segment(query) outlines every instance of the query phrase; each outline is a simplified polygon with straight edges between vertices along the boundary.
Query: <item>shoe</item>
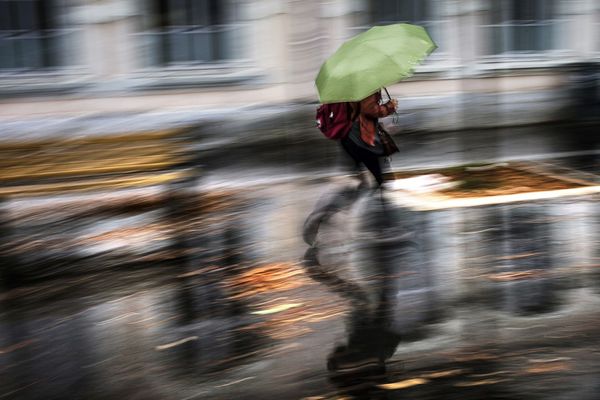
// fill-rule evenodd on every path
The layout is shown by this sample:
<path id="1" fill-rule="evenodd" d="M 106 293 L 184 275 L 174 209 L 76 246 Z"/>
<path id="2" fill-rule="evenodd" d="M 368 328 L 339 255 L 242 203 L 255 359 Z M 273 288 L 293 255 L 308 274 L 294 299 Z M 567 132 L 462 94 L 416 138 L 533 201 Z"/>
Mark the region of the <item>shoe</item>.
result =
<path id="1" fill-rule="evenodd" d="M 355 374 L 353 373 L 385 374 L 386 370 L 384 361 L 378 357 L 370 355 L 358 350 L 350 349 L 345 346 L 340 346 L 328 357 L 327 364 L 327 369 L 331 372 L 338 374 Z"/>

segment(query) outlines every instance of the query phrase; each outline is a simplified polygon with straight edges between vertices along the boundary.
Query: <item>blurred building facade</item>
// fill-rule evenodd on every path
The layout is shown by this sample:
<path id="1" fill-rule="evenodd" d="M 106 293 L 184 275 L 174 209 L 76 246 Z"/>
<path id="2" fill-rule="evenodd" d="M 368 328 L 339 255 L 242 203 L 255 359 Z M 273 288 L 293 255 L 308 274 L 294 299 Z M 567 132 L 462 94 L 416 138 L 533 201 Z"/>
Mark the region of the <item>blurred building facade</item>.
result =
<path id="1" fill-rule="evenodd" d="M 317 102 L 313 81 L 323 60 L 349 37 L 374 25 L 401 22 L 415 23 L 427 27 L 439 47 L 413 78 L 391 88 L 392 94 L 399 97 L 403 112 L 420 114 L 416 124 L 425 129 L 449 129 L 488 125 L 540 122 L 557 118 L 568 97 L 567 91 L 573 63 L 600 61 L 600 0 L 186 0 L 0 0 L 0 117 L 15 118 L 37 115 L 77 115 L 96 113 L 229 109 L 244 106 Z"/>

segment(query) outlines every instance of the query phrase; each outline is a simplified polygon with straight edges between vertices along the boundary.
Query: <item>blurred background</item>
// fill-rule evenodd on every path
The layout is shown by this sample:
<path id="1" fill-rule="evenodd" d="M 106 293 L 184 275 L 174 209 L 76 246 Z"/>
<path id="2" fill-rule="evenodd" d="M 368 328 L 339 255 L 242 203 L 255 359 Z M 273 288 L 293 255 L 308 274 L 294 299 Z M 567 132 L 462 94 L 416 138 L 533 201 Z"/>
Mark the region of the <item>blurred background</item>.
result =
<path id="1" fill-rule="evenodd" d="M 597 399 L 600 392 L 599 296 L 600 164 L 600 0 L 0 0 L 0 361 L 0 397 L 20 399 L 258 399 L 411 398 Z M 374 26 L 400 22 L 424 26 L 439 47 L 410 78 L 387 89 L 400 103 L 396 114 L 382 121 L 401 147 L 390 164 L 400 189 L 382 197 L 363 194 L 320 228 L 318 259 L 307 262 L 302 234 L 303 222 L 317 202 L 345 195 L 353 180 L 347 176 L 338 144 L 323 137 L 313 122 L 318 101 L 314 80 L 322 62 L 349 38 Z M 373 308 L 379 295 L 387 298 L 386 329 L 401 337 L 385 373 L 366 373 L 360 367 L 341 377 L 327 370 L 328 355 L 339 345 L 355 340 L 363 299 Z M 360 340 L 379 341 L 380 331 Z"/>

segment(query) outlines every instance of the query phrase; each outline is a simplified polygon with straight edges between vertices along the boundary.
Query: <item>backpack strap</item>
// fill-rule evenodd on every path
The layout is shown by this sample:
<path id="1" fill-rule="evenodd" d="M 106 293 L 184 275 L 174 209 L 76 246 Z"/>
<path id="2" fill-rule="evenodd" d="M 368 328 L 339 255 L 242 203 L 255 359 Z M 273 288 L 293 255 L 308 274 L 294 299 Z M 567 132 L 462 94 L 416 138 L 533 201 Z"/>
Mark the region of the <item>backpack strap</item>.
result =
<path id="1" fill-rule="evenodd" d="M 349 113 L 351 121 L 354 122 L 357 120 L 360 114 L 360 102 L 348 102 L 347 104 L 349 108 Z"/>

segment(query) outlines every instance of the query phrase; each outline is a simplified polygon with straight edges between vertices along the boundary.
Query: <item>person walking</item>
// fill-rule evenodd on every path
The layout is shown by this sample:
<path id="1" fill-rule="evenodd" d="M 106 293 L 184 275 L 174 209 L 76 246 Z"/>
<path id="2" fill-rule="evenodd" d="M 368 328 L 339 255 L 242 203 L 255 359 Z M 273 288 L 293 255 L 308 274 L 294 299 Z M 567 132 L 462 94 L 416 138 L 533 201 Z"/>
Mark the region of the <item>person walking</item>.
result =
<path id="1" fill-rule="evenodd" d="M 399 150 L 377 120 L 396 112 L 397 102 L 391 99 L 383 104 L 380 89 L 403 80 L 412 75 L 415 66 L 422 62 L 437 47 L 423 27 L 409 24 L 393 24 L 384 26 L 375 26 L 343 43 L 337 51 L 323 63 L 315 80 L 321 106 L 317 111 L 317 119 L 321 132 L 330 139 L 338 140 L 344 152 L 354 164 L 354 169 L 359 170 L 364 165 L 373 176 L 377 189 L 383 189 L 384 181 L 381 159 Z M 392 355 L 400 338 L 388 329 L 390 301 L 393 297 L 393 291 L 386 283 L 390 271 L 384 268 L 376 273 L 384 280 L 373 287 L 363 279 L 344 280 L 336 273 L 332 273 L 320 263 L 317 236 L 321 224 L 343 209 L 351 207 L 368 184 L 362 179 L 358 186 L 348 185 L 321 199 L 305 221 L 302 232 L 303 239 L 310 246 L 303 257 L 303 265 L 309 276 L 326 285 L 333 291 L 350 301 L 354 316 L 348 323 L 349 335 L 347 344 L 336 347 L 327 360 L 328 369 L 332 371 L 348 371 L 370 365 L 378 369 L 384 369 L 386 360 Z M 386 223 L 391 223 L 388 217 L 383 196 L 375 202 L 375 197 L 371 195 L 368 211 L 380 207 Z M 370 264 L 380 264 L 377 256 Z M 376 253 L 380 247 L 375 246 Z"/>
<path id="2" fill-rule="evenodd" d="M 378 119 L 385 117 L 396 112 L 397 104 L 397 100 L 391 99 L 384 104 L 381 104 L 381 92 L 379 91 L 358 102 L 350 103 L 353 119 L 353 123 L 350 130 L 346 136 L 340 140 L 341 145 L 345 152 L 354 160 L 357 170 L 362 163 L 371 173 L 375 179 L 379 188 L 384 182 L 381 162 L 381 158 L 388 155 L 383 145 L 381 137 L 381 128 Z"/>
<path id="3" fill-rule="evenodd" d="M 384 181 L 381 158 L 387 155 L 381 137 L 381 129 L 378 119 L 390 115 L 396 111 L 397 101 L 392 99 L 381 105 L 381 92 L 378 91 L 358 102 L 346 103 L 349 110 L 350 126 L 349 130 L 340 136 L 339 142 L 344 154 L 353 165 L 352 169 L 361 181 L 358 187 L 346 186 L 320 200 L 306 219 L 303 228 L 303 239 L 310 246 L 314 245 L 320 224 L 326 221 L 339 211 L 351 207 L 367 184 L 361 174 L 361 167 L 364 165 L 372 175 L 376 183 L 376 188 L 381 188 Z"/>

